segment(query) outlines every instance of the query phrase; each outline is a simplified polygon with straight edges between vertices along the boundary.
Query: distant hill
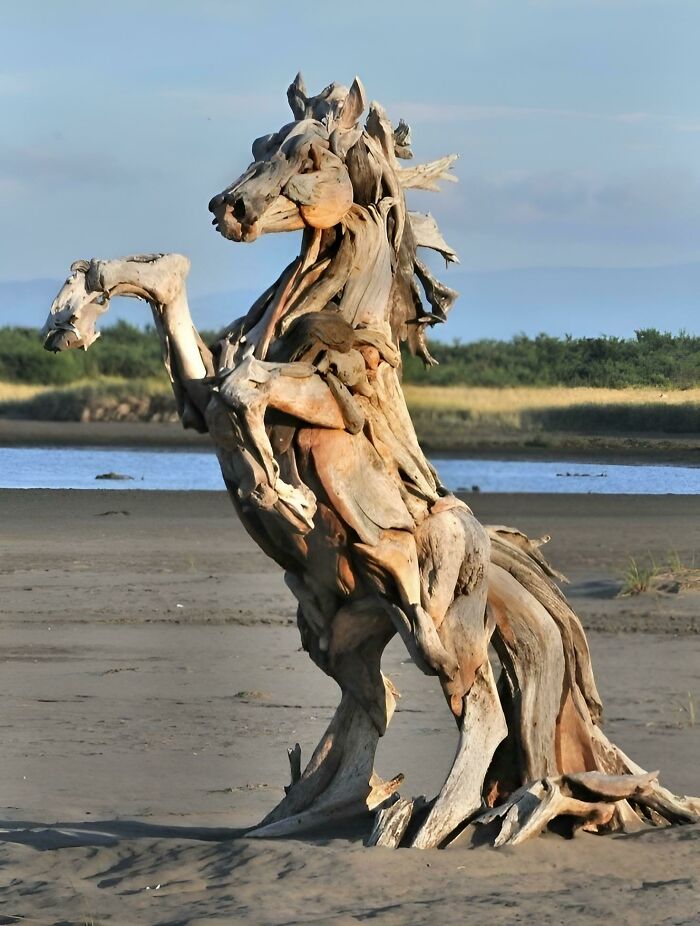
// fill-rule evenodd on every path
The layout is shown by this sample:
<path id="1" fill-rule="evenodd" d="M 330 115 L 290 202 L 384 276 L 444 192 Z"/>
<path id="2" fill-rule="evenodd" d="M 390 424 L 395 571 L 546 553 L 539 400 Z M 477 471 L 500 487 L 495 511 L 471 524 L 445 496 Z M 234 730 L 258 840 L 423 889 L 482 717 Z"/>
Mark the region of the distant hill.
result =
<path id="1" fill-rule="evenodd" d="M 543 331 L 557 337 L 568 333 L 580 337 L 607 335 L 629 337 L 639 328 L 658 328 L 662 330 L 700 332 L 700 262 L 649 268 L 534 268 L 472 272 L 457 268 L 439 272 L 440 278 L 461 293 L 447 325 L 436 328 L 432 334 L 438 339 L 447 341 L 457 338 L 466 341 L 488 338 L 507 339 L 520 332 L 533 336 Z M 61 280 L 38 279 L 24 282 L 0 282 L 0 325 L 17 324 L 41 326 Z M 191 294 L 190 300 L 196 323 L 203 329 L 218 329 L 245 312 L 259 294 L 255 289 L 246 289 L 225 293 Z M 123 319 L 135 324 L 144 324 L 148 316 L 130 300 L 116 300 L 107 320 L 107 324 Z"/>

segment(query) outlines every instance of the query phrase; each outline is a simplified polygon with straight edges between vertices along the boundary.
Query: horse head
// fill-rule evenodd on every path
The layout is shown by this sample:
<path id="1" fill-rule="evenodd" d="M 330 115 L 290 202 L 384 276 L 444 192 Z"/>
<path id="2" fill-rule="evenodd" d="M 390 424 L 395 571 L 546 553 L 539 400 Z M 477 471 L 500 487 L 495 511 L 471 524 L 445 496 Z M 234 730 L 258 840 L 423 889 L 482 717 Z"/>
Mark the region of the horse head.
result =
<path id="1" fill-rule="evenodd" d="M 144 254 L 109 260 L 77 260 L 70 266 L 70 273 L 54 300 L 42 332 L 45 348 L 54 352 L 78 348 L 87 349 L 101 336 L 96 327 L 97 319 L 109 309 L 110 299 L 115 296 L 127 296 L 142 299 L 152 305 L 167 305 L 181 291 L 190 266 L 189 260 L 180 254 Z"/>
<path id="2" fill-rule="evenodd" d="M 107 310 L 109 299 L 102 289 L 92 287 L 92 282 L 87 278 L 91 263 L 86 260 L 77 260 L 71 266 L 69 275 L 52 303 L 47 320 L 41 332 L 46 349 L 56 352 L 72 348 L 82 348 L 86 350 L 99 336 L 96 326 L 97 318 Z"/>
<path id="3" fill-rule="evenodd" d="M 224 237 L 234 241 L 252 241 L 266 232 L 305 230 L 299 263 L 292 267 L 293 277 L 284 277 L 277 299 L 269 294 L 252 308 L 245 326 L 262 337 L 259 355 L 263 356 L 268 342 L 302 313 L 330 308 L 340 313 L 350 325 L 383 327 L 397 344 L 406 339 L 412 352 L 433 363 L 423 336 L 427 327 L 443 320 L 458 294 L 438 281 L 416 255 L 417 247 L 435 248 L 449 261 L 456 261 L 456 253 L 445 243 L 432 217 L 407 212 L 406 189 L 438 190 L 438 181 L 454 179 L 449 172 L 454 156 L 403 169 L 399 162 L 412 157 L 409 127 L 401 120 L 395 129 L 379 103 L 367 104 L 361 82 L 356 77 L 349 89 L 334 82 L 315 96 L 308 96 L 299 74 L 286 93 L 295 119 L 277 132 L 257 139 L 252 146 L 254 161 L 240 177 L 210 201 L 213 224 Z M 431 308 L 424 309 L 419 284 Z M 364 125 L 359 121 L 368 108 Z M 267 303 L 274 304 L 265 315 Z"/>
<path id="4" fill-rule="evenodd" d="M 364 91 L 357 77 L 349 89 L 334 82 L 316 96 L 307 98 L 301 75 L 297 76 L 287 93 L 295 120 L 274 133 L 257 138 L 252 146 L 253 162 L 241 176 L 210 201 L 209 208 L 214 216 L 213 224 L 224 237 L 236 241 L 253 241 L 262 233 L 308 228 L 327 229 L 339 224 L 353 204 L 353 185 L 344 159 L 347 151 L 363 132 L 357 123 L 366 106 Z"/>

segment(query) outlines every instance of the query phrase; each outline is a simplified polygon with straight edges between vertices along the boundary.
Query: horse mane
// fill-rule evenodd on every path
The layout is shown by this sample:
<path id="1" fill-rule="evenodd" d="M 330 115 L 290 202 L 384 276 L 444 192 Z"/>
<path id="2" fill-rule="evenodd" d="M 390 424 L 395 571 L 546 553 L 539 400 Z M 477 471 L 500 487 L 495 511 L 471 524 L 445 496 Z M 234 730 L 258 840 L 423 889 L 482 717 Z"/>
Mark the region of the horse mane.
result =
<path id="1" fill-rule="evenodd" d="M 399 161 L 412 159 L 410 126 L 402 119 L 394 130 L 384 110 L 378 102 L 372 102 L 363 132 L 347 153 L 345 160 L 353 186 L 356 204 L 369 205 L 388 195 L 397 201 L 389 213 L 387 229 L 394 252 L 394 279 L 389 304 L 389 321 L 396 344 L 406 342 L 412 354 L 419 356 L 428 366 L 437 363 L 430 354 L 425 339 L 426 329 L 445 321 L 449 311 L 458 297 L 458 293 L 437 279 L 418 255 L 418 247 L 426 247 L 441 253 L 447 264 L 459 262 L 456 252 L 446 243 L 432 215 L 407 211 L 405 194 L 408 189 L 439 191 L 441 181 L 457 181 L 450 169 L 458 156 L 451 155 L 426 163 L 404 168 L 399 166 Z"/>
<path id="2" fill-rule="evenodd" d="M 315 96 L 307 96 L 302 76 L 298 74 L 286 93 L 297 125 L 309 122 L 307 130 L 325 141 L 317 150 L 311 142 L 307 161 L 326 159 L 326 177 L 339 177 L 343 165 L 350 181 L 353 206 L 338 225 L 325 227 L 321 237 L 323 258 L 315 266 L 319 245 L 314 233 L 304 234 L 301 254 L 258 299 L 244 316 L 219 336 L 235 342 L 269 318 L 284 339 L 300 317 L 310 312 L 338 310 L 353 328 L 388 328 L 397 357 L 402 342 L 427 365 L 435 364 L 426 344 L 426 329 L 443 322 L 459 294 L 439 280 L 419 257 L 418 248 L 429 248 L 441 254 L 447 263 L 459 262 L 455 251 L 446 243 L 432 215 L 407 211 L 406 192 L 411 189 L 438 191 L 442 181 L 456 181 L 451 169 L 457 155 L 449 155 L 427 163 L 405 166 L 398 163 L 412 159 L 410 126 L 402 119 L 394 129 L 383 107 L 375 101 L 367 105 L 361 82 L 356 77 L 349 89 L 334 82 Z M 284 157 L 299 168 L 303 179 L 301 146 L 289 145 Z M 273 146 L 276 136 L 266 136 L 254 142 L 253 151 Z M 295 330 L 303 343 L 310 333 L 301 326 Z M 328 338 L 344 337 L 339 330 L 328 329 Z M 298 288 L 294 282 L 299 266 L 303 268 Z M 300 181 L 301 196 L 310 195 Z M 326 322 L 316 321 L 315 329 L 324 328 Z M 290 352 L 281 346 L 275 349 L 287 356 Z M 326 191 L 333 185 L 326 180 Z"/>

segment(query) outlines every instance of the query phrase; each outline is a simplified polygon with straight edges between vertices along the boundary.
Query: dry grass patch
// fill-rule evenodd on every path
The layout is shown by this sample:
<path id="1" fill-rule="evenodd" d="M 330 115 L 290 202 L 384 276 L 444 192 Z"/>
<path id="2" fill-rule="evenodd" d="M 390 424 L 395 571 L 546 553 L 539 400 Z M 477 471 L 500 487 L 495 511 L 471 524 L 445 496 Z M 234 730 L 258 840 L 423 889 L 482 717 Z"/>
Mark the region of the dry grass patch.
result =
<path id="1" fill-rule="evenodd" d="M 128 379 L 116 377 L 101 377 L 92 379 L 80 380 L 65 386 L 49 386 L 0 383 L 0 416 L 10 418 L 21 418 L 37 420 L 69 421 L 92 420 L 169 420 L 175 413 L 172 391 L 169 383 L 158 378 Z"/>
<path id="2" fill-rule="evenodd" d="M 661 404 L 670 407 L 700 405 L 700 388 L 664 391 L 657 388 L 630 387 L 623 389 L 584 387 L 519 387 L 505 388 L 450 386 L 421 386 L 408 384 L 403 387 L 409 407 L 417 409 L 430 409 L 450 411 L 468 411 L 476 415 L 518 415 L 525 411 L 586 405 L 603 407 L 614 405 L 640 406 Z"/>
<path id="3" fill-rule="evenodd" d="M 44 392 L 53 392 L 57 387 L 48 387 L 43 385 L 31 384 L 8 383 L 0 381 L 0 403 L 5 402 L 13 402 L 31 399 Z"/>
<path id="4" fill-rule="evenodd" d="M 683 563 L 678 554 L 672 551 L 662 564 L 657 564 L 651 554 L 641 560 L 631 556 L 622 576 L 623 584 L 617 597 L 629 597 L 649 592 L 659 592 L 669 594 L 676 594 L 686 591 L 700 591 L 700 568 L 696 568 L 694 560 L 691 564 Z"/>
<path id="5" fill-rule="evenodd" d="M 429 435 L 445 430 L 459 433 L 486 429 L 506 433 L 530 432 L 534 433 L 563 432 L 584 434 L 667 433 L 700 433 L 700 388 L 662 391 L 657 388 L 632 388 L 622 389 L 547 387 L 494 388 L 449 386 L 441 387 L 406 385 L 405 391 L 406 398 L 419 430 Z"/>

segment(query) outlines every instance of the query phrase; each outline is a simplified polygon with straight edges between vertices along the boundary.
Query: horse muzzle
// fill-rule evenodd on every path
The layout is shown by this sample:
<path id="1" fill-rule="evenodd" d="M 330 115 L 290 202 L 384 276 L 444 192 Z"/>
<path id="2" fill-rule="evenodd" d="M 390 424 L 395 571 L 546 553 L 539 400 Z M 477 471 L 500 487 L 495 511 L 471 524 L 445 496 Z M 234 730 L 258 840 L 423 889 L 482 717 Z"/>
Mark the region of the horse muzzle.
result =
<path id="1" fill-rule="evenodd" d="M 45 333 L 43 346 L 45 350 L 53 352 L 60 352 L 71 348 L 77 346 L 81 336 L 72 328 L 57 327 L 49 330 Z"/>

